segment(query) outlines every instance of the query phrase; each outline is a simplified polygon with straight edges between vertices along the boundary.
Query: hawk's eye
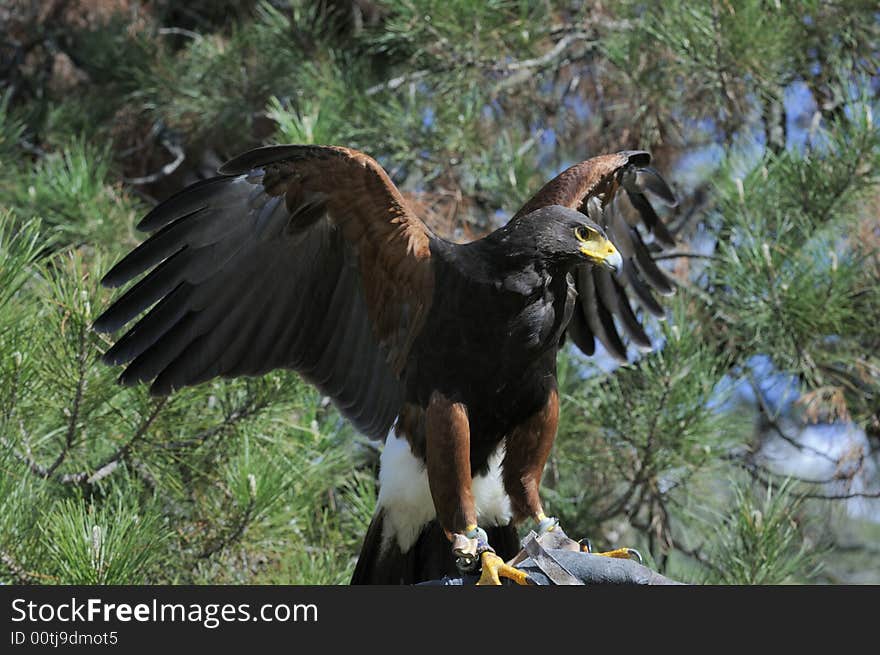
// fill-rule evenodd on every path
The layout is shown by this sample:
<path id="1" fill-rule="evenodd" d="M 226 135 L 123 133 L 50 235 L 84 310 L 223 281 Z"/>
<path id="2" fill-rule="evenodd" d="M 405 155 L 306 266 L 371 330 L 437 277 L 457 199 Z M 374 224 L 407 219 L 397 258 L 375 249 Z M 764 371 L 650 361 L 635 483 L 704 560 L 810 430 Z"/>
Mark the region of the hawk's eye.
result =
<path id="1" fill-rule="evenodd" d="M 587 241 L 595 239 L 597 235 L 596 231 L 591 228 L 584 226 L 578 226 L 575 230 L 575 234 L 578 240 L 583 241 Z"/>

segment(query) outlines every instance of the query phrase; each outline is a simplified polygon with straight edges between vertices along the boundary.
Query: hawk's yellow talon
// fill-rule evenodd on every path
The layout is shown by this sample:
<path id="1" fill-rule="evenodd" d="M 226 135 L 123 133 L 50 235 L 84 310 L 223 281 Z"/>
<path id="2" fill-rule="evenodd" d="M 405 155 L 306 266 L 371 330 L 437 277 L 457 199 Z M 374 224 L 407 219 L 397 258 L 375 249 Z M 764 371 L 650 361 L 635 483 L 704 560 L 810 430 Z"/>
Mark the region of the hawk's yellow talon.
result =
<path id="1" fill-rule="evenodd" d="M 609 551 L 597 553 L 592 553 L 596 555 L 613 558 L 622 559 L 630 559 L 640 563 L 643 561 L 639 552 L 632 548 L 619 548 Z M 582 545 L 582 551 L 584 552 L 591 553 L 590 549 L 588 545 Z"/>
<path id="2" fill-rule="evenodd" d="M 496 554 L 492 552 L 486 551 L 481 554 L 481 566 L 482 570 L 480 580 L 475 584 L 483 586 L 501 585 L 501 577 L 509 579 L 519 585 L 529 585 L 533 584 L 530 578 L 525 572 L 507 564 Z"/>

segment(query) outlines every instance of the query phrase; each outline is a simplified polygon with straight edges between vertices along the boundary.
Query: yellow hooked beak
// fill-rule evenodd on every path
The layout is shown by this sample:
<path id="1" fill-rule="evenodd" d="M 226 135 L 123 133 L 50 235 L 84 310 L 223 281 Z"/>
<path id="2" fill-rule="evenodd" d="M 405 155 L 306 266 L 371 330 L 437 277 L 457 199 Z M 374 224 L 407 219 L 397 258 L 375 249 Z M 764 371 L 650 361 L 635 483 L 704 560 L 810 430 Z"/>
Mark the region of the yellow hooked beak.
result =
<path id="1" fill-rule="evenodd" d="M 623 260 L 619 252 L 610 240 L 606 239 L 597 232 L 591 230 L 584 234 L 579 233 L 576 235 L 580 245 L 579 250 L 588 259 L 595 264 L 603 266 L 617 274 L 622 271 L 623 264 Z"/>

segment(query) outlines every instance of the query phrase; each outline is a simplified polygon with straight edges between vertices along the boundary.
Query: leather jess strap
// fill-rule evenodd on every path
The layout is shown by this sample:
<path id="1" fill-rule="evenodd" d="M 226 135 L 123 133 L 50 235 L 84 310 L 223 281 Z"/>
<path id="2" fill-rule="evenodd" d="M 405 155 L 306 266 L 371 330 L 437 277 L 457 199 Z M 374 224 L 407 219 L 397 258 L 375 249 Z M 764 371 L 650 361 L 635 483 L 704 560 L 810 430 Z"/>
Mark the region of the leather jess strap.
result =
<path id="1" fill-rule="evenodd" d="M 555 585 L 578 585 L 583 586 L 584 582 L 575 576 L 569 571 L 551 554 L 543 548 L 535 532 L 531 531 L 525 538 L 522 543 L 523 549 L 537 566 L 548 578 Z"/>

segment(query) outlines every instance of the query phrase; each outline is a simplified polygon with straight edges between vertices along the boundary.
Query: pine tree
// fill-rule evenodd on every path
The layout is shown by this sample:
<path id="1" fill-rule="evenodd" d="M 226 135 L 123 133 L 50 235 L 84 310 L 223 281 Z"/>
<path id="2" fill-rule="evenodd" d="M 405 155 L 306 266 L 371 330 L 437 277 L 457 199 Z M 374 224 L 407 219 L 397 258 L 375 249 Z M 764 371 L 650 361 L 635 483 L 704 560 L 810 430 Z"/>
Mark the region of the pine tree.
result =
<path id="1" fill-rule="evenodd" d="M 874 2 L 719 0 L 653 3 L 616 0 L 591 6 L 561 1 L 279 0 L 252 2 L 12 2 L 0 10 L 3 92 L 0 113 L 0 581 L 29 583 L 346 582 L 375 503 L 376 446 L 359 437 L 315 391 L 290 372 L 207 384 L 156 400 L 142 388 L 122 388 L 99 358 L 110 342 L 89 328 L 110 297 L 97 280 L 139 237 L 133 226 L 149 207 L 248 147 L 277 142 L 343 144 L 376 156 L 432 228 L 457 240 L 477 237 L 506 219 L 541 183 L 566 166 L 603 151 L 648 149 L 682 201 L 667 217 L 680 246 L 662 262 L 679 288 L 666 302 L 667 321 L 648 323 L 657 348 L 620 366 L 567 349 L 560 357 L 563 425 L 543 482 L 548 505 L 572 535 L 588 536 L 600 546 L 635 545 L 660 569 L 683 580 L 734 583 L 865 580 L 878 531 L 880 410 L 880 194 L 880 134 L 876 126 L 880 26 Z M 790 464 L 797 459 L 820 463 L 810 470 Z M 822 427 L 825 446 L 809 438 Z"/>

